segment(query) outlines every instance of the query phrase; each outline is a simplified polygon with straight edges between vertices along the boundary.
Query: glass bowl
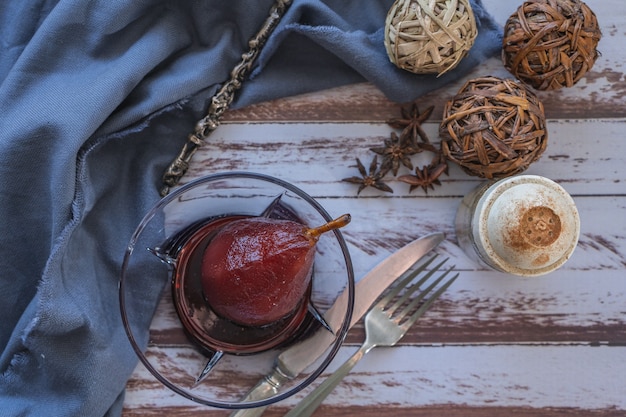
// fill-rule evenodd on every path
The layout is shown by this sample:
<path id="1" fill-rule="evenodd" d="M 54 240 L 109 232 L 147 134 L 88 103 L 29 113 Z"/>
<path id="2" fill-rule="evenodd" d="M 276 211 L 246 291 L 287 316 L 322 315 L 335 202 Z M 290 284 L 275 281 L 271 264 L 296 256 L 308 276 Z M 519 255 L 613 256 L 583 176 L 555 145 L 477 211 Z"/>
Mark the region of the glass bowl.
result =
<path id="1" fill-rule="evenodd" d="M 300 189 L 282 180 L 261 174 L 242 172 L 229 172 L 207 176 L 180 187 L 157 203 L 145 216 L 133 234 L 124 257 L 119 288 L 120 306 L 123 324 L 131 344 L 142 363 L 161 383 L 178 394 L 202 404 L 222 408 L 235 409 L 266 406 L 295 394 L 316 379 L 335 356 L 348 331 L 354 300 L 354 274 L 348 250 L 340 229 L 321 234 L 316 246 L 311 283 L 302 302 L 287 316 L 264 326 L 248 326 L 235 323 L 222 317 L 211 309 L 202 291 L 200 265 L 203 252 L 215 232 L 235 218 L 259 216 L 297 221 L 309 227 L 317 227 L 333 219 L 320 204 Z M 333 320 L 333 341 L 323 356 L 272 396 L 261 400 L 244 400 L 245 396 L 272 368 L 279 353 L 292 344 L 316 343 L 313 335 L 317 329 L 328 326 L 323 315 L 340 297 L 347 300 L 338 320 Z"/>

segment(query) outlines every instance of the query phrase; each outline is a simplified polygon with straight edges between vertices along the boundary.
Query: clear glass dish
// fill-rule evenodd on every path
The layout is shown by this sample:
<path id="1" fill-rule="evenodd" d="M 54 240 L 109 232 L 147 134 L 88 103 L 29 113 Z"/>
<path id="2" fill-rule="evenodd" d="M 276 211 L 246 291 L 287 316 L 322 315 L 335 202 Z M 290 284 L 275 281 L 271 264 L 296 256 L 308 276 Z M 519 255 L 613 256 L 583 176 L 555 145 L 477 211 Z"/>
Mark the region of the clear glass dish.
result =
<path id="1" fill-rule="evenodd" d="M 141 361 L 156 379 L 175 392 L 198 403 L 221 408 L 237 409 L 269 405 L 295 394 L 316 379 L 335 356 L 347 333 L 354 301 L 354 275 L 347 246 L 340 230 L 333 230 L 322 235 L 317 243 L 312 278 L 307 297 L 289 316 L 265 326 L 258 327 L 242 326 L 221 317 L 213 311 L 202 295 L 198 260 L 213 232 L 233 217 L 262 216 L 295 220 L 313 228 L 333 219 L 320 204 L 302 190 L 282 180 L 261 174 L 242 172 L 229 172 L 207 176 L 180 187 L 157 203 L 145 216 L 131 237 L 123 262 L 119 290 L 121 315 L 130 343 Z M 343 322 L 334 335 L 334 341 L 322 357 L 272 397 L 256 401 L 244 401 L 245 394 L 271 369 L 278 354 L 295 341 L 309 343 L 313 330 L 323 325 L 323 315 L 343 292 L 347 295 L 348 302 L 343 313 Z"/>

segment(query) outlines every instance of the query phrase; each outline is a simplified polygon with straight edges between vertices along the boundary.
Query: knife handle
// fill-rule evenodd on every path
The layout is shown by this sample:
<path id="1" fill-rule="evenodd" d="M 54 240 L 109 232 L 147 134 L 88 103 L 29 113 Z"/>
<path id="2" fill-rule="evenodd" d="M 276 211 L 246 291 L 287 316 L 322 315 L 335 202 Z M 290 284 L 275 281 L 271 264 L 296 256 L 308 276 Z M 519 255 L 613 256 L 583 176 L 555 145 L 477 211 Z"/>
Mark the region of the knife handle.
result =
<path id="1" fill-rule="evenodd" d="M 265 376 L 244 398 L 241 402 L 250 401 L 255 401 L 265 399 L 277 394 L 280 388 L 283 384 L 291 379 L 280 371 L 277 367 L 274 367 L 271 373 Z M 229 417 L 258 417 L 262 415 L 267 407 L 267 406 L 237 410 L 231 413 Z"/>

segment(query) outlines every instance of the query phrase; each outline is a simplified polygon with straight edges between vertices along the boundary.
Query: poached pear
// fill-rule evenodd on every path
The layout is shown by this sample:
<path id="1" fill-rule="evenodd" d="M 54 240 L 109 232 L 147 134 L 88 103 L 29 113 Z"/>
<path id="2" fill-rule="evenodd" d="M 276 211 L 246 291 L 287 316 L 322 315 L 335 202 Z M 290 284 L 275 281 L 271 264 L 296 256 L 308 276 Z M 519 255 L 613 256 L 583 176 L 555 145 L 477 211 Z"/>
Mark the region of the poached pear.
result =
<path id="1" fill-rule="evenodd" d="M 231 222 L 218 231 L 204 251 L 201 268 L 202 286 L 206 300 L 217 314 L 236 323 L 247 326 L 264 326 L 286 317 L 302 303 L 310 285 L 316 244 L 321 234 L 346 225 L 350 222 L 350 216 L 346 214 L 317 228 L 308 228 L 302 224 L 291 220 L 280 220 L 263 217 L 242 218 Z"/>

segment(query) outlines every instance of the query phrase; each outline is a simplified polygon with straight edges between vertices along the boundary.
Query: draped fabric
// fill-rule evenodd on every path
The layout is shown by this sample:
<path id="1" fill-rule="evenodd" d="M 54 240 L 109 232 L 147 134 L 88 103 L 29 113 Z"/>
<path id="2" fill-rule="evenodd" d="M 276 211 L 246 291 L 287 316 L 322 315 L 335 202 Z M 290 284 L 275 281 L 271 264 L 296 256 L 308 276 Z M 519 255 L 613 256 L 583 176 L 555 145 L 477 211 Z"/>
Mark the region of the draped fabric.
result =
<path id="1" fill-rule="evenodd" d="M 209 99 L 225 79 L 267 16 L 272 0 L 3 0 L 0 9 L 0 416 L 113 416 L 121 413 L 125 383 L 138 362 L 123 331 L 119 310 L 117 290 L 122 258 L 131 234 L 145 212 L 159 199 L 158 188 L 163 170 L 176 155 L 197 120 L 204 116 Z M 387 59 L 383 44 L 384 19 L 392 0 L 295 0 L 263 50 L 252 73 L 235 100 L 232 107 L 369 80 L 395 102 L 408 102 L 461 76 L 500 50 L 501 32 L 479 1 L 472 2 L 478 20 L 479 36 L 469 56 L 455 70 L 441 77 L 414 75 L 395 68 Z"/>

